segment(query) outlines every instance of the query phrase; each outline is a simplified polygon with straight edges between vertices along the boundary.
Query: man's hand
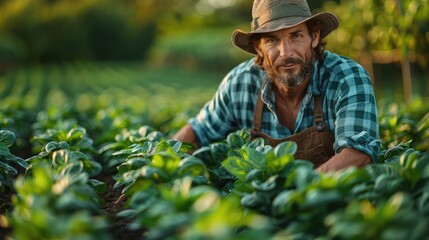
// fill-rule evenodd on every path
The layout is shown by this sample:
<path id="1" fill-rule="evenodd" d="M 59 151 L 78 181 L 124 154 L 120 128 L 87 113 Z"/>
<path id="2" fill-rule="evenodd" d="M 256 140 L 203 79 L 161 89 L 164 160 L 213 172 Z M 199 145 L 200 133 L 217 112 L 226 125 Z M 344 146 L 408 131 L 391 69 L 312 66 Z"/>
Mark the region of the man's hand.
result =
<path id="1" fill-rule="evenodd" d="M 187 124 L 172 137 L 173 140 L 177 140 L 183 142 L 187 142 L 193 144 L 196 148 L 200 148 L 200 145 L 193 129 L 191 125 L 189 124 Z"/>
<path id="2" fill-rule="evenodd" d="M 332 158 L 320 166 L 315 170 L 318 172 L 327 172 L 339 170 L 354 166 L 357 167 L 363 167 L 372 162 L 370 157 L 366 154 L 357 150 L 350 148 L 345 148 L 341 150 L 341 152 L 332 157 Z"/>

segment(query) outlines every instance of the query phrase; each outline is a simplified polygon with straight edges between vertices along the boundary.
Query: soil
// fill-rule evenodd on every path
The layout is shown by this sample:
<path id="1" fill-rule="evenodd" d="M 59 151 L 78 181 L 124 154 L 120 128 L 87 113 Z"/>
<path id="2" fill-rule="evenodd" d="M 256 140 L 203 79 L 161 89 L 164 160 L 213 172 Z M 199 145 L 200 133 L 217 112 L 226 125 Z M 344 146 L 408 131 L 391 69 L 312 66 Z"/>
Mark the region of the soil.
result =
<path id="1" fill-rule="evenodd" d="M 109 175 L 100 181 L 107 183 L 108 189 L 103 197 L 105 202 L 105 207 L 104 205 L 103 211 L 110 217 L 110 221 L 109 232 L 113 239 L 121 240 L 124 239 L 131 240 L 144 239 L 145 229 L 133 230 L 128 229 L 128 224 L 133 220 L 120 218 L 116 217 L 116 214 L 120 212 L 123 208 L 126 198 L 122 193 L 121 195 L 122 189 L 114 188 L 113 189 L 114 181 Z"/>

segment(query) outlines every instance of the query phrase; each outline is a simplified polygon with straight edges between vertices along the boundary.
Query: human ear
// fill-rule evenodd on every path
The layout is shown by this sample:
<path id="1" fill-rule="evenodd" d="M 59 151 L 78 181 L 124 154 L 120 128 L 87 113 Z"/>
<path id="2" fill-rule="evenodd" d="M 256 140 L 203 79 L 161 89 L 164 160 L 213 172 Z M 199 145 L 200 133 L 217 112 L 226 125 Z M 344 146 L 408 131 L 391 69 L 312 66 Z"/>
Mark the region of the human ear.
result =
<path id="1" fill-rule="evenodd" d="M 260 39 L 253 39 L 252 42 L 254 48 L 257 53 L 260 57 L 263 57 L 263 53 L 260 46 Z"/>
<path id="2" fill-rule="evenodd" d="M 316 46 L 318 45 L 320 38 L 320 29 L 316 29 L 318 30 L 313 31 L 313 35 L 312 48 L 318 47 Z"/>

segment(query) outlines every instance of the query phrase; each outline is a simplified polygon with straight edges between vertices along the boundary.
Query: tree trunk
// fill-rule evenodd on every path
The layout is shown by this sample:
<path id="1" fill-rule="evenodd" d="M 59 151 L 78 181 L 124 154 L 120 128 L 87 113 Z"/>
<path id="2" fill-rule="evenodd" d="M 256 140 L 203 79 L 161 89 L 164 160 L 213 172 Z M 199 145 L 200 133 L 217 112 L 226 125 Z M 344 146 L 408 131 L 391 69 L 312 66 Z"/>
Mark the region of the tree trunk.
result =
<path id="1" fill-rule="evenodd" d="M 412 82 L 411 77 L 410 62 L 408 56 L 407 57 L 404 53 L 401 59 L 401 67 L 403 83 L 404 93 L 404 98 L 405 102 L 410 102 L 412 98 Z"/>
<path id="2" fill-rule="evenodd" d="M 373 64 L 373 58 L 370 52 L 365 50 L 362 50 L 360 56 L 360 62 L 362 65 L 368 72 L 373 82 L 373 85 L 375 85 L 374 73 Z"/>

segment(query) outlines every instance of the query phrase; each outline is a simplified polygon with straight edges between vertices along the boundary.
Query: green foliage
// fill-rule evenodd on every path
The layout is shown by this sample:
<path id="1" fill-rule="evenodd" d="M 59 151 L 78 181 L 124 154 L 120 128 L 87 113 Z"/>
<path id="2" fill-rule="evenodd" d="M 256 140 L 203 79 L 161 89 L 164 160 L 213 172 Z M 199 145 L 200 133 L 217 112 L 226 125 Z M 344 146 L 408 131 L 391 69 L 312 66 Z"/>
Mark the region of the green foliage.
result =
<path id="1" fill-rule="evenodd" d="M 379 103 L 380 135 L 383 145 L 377 162 L 362 168 L 353 168 L 333 173 L 317 173 L 309 161 L 294 159 L 296 144 L 287 141 L 273 148 L 259 138 L 251 141 L 249 131 L 245 129 L 231 133 L 224 139 L 196 150 L 189 144 L 171 140 L 163 129 L 175 128 L 184 124 L 190 113 L 186 108 L 200 104 L 204 91 L 212 92 L 206 87 L 183 92 L 175 90 L 174 86 L 190 87 L 199 81 L 180 71 L 174 72 L 178 81 L 170 82 L 154 70 L 138 83 L 126 79 L 140 79 L 141 72 L 113 64 L 107 68 L 101 68 L 96 64 L 52 66 L 46 70 L 41 68 L 15 73 L 10 79 L 14 84 L 4 89 L 4 104 L 1 109 L 1 121 L 15 132 L 28 132 L 26 140 L 35 151 L 31 157 L 6 163 L 17 171 L 10 171 L 5 175 L 14 196 L 9 210 L 0 214 L 0 227 L 10 229 L 10 238 L 25 239 L 50 239 L 59 238 L 110 239 L 111 228 L 117 227 L 117 222 L 108 221 L 119 219 L 130 224 L 121 228 L 143 232 L 140 238 L 151 239 L 358 239 L 366 238 L 391 239 L 407 237 L 420 240 L 429 234 L 427 228 L 429 212 L 429 155 L 427 147 L 427 105 L 421 98 L 410 104 Z M 4 157 L 21 152 L 12 149 L 15 137 L 13 132 L 0 131 L 0 152 Z M 123 202 L 104 197 L 122 193 Z M 118 81 L 113 76 L 128 73 L 123 80 Z M 18 167 L 28 170 L 17 176 Z M 187 105 L 179 102 L 183 99 L 192 102 Z M 88 69 L 93 69 L 96 75 L 90 75 Z M 114 204 L 114 211 L 105 208 Z M 88 81 L 74 81 L 79 77 Z M 39 106 L 38 97 L 44 99 Z"/>
<path id="2" fill-rule="evenodd" d="M 429 109 L 427 105 L 423 103 L 423 99 L 417 98 L 409 103 L 385 103 L 381 101 L 379 103 L 379 115 L 380 137 L 382 141 L 382 153 L 384 153 L 386 149 L 391 148 L 395 146 L 403 148 L 407 145 L 421 151 L 427 151 L 429 148 L 429 137 Z"/>
<path id="3" fill-rule="evenodd" d="M 69 148 L 69 143 L 63 142 L 50 142 L 46 144 L 44 150 L 37 155 L 26 160 L 32 164 L 39 162 L 44 162 L 49 164 L 54 170 L 59 172 L 64 171 L 64 169 L 72 168 L 76 168 L 80 171 L 84 172 L 91 176 L 95 176 L 101 173 L 102 169 L 102 165 L 91 158 L 85 154 L 81 152 L 76 150 L 74 151 Z"/>
<path id="4" fill-rule="evenodd" d="M 27 62 L 47 62 L 91 59 L 104 60 L 119 60 L 142 59 L 151 45 L 155 36 L 156 26 L 151 19 L 144 21 L 138 21 L 139 14 L 133 4 L 126 4 L 125 2 L 97 0 L 74 1 L 66 0 L 49 2 L 40 0 L 34 1 L 19 0 L 1 3 L 0 18 L 0 31 L 2 35 L 0 41 L 4 51 L 9 53 L 3 56 L 2 62 L 18 61 L 23 60 Z M 8 44 L 9 39 L 15 39 L 18 44 Z"/>
<path id="5" fill-rule="evenodd" d="M 98 215 L 101 205 L 100 199 L 92 187 L 88 185 L 88 176 L 79 170 L 72 167 L 65 167 L 61 172 L 52 172 L 47 164 L 43 163 L 32 164 L 32 169 L 31 176 L 21 177 L 17 180 L 15 186 L 17 190 L 17 194 L 12 200 L 14 207 L 13 212 L 10 218 L 10 225 L 13 230 L 13 237 L 19 239 L 111 239 L 106 233 L 107 225 L 107 220 L 105 217 Z"/>
<path id="6" fill-rule="evenodd" d="M 201 160 L 183 153 L 183 151 L 190 149 L 186 146 L 182 147 L 182 143 L 171 140 L 167 141 L 147 141 L 142 144 L 135 144 L 130 146 L 131 149 L 125 149 L 112 155 L 121 155 L 127 158 L 118 167 L 118 175 L 115 187 L 124 187 L 125 194 L 127 191 L 132 193 L 137 190 L 133 186 L 139 186 L 139 180 L 145 181 L 150 180 L 155 185 L 162 185 L 164 184 L 171 185 L 175 180 L 186 177 L 190 177 L 195 184 L 202 184 L 207 182 L 208 173 L 205 165 Z"/>
<path id="7" fill-rule="evenodd" d="M 28 141 L 31 136 L 31 129 L 27 127 L 34 122 L 35 118 L 34 113 L 30 111 L 23 105 L 22 101 L 13 101 L 15 102 L 2 101 L 2 105 L 0 108 L 0 129 L 8 130 L 14 133 L 16 139 L 15 140 L 14 145 L 10 146 L 10 149 L 15 152 L 25 152 L 25 149 L 29 147 L 29 141 Z M 6 93 L 1 99 L 5 99 L 10 93 Z M 11 88 L 14 86 L 11 84 Z M 21 157 L 23 156 L 25 157 L 24 153 Z"/>
<path id="8" fill-rule="evenodd" d="M 14 179 L 18 174 L 18 167 L 24 169 L 28 167 L 28 165 L 22 158 L 18 157 L 11 153 L 9 149 L 14 143 L 16 138 L 14 133 L 10 131 L 6 130 L 0 130 L 0 193 L 4 194 L 4 193 L 12 191 L 13 187 Z"/>
<path id="9" fill-rule="evenodd" d="M 407 0 L 403 1 L 391 0 L 382 1 L 364 0 L 357 1 L 340 1 L 339 3 L 329 2 L 324 5 L 323 9 L 326 11 L 332 11 L 338 16 L 341 22 L 341 26 L 339 30 L 332 33 L 328 40 L 329 44 L 329 49 L 352 57 L 358 59 L 361 51 L 396 51 L 400 55 L 404 54 L 420 64 L 422 68 L 426 67 L 428 63 L 427 53 L 429 49 L 429 39 L 427 38 L 429 17 L 429 12 L 428 5 L 426 0 Z"/>
<path id="10" fill-rule="evenodd" d="M 151 59 L 158 63 L 178 66 L 190 69 L 197 69 L 202 68 L 212 71 L 216 71 L 225 73 L 240 62 L 249 58 L 251 55 L 239 51 L 232 45 L 230 40 L 232 32 L 230 28 L 223 29 L 215 28 L 205 28 L 203 29 L 194 29 L 186 31 L 170 33 L 159 37 L 159 41 L 155 43 L 151 52 Z"/>

